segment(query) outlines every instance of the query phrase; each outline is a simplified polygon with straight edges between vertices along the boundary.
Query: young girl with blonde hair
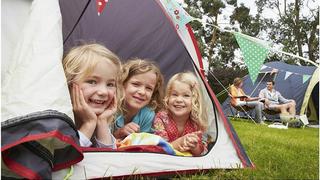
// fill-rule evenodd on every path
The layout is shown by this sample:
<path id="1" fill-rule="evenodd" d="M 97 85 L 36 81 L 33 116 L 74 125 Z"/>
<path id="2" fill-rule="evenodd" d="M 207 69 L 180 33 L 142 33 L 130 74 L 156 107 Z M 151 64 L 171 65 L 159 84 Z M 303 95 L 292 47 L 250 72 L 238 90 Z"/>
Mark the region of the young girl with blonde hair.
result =
<path id="1" fill-rule="evenodd" d="M 63 60 L 63 66 L 69 87 L 73 108 L 76 126 L 80 136 L 80 145 L 85 146 L 106 147 L 115 148 L 115 139 L 111 133 L 109 127 L 110 123 L 114 120 L 113 115 L 117 109 L 117 104 L 120 95 L 118 87 L 117 89 L 119 73 L 121 68 L 121 63 L 118 57 L 113 53 L 102 45 L 98 44 L 85 44 L 73 48 L 68 52 Z"/>
<path id="2" fill-rule="evenodd" d="M 200 86 L 196 77 L 193 73 L 189 72 L 175 74 L 170 80 L 167 85 L 165 99 L 164 97 L 165 109 L 166 110 L 158 112 L 155 118 L 153 126 L 155 130 L 155 134 L 160 136 L 169 142 L 170 142 L 174 149 L 183 152 L 190 152 L 193 156 L 198 156 L 207 150 L 206 143 L 202 143 L 202 134 L 207 128 L 207 113 L 203 104 L 203 98 Z"/>
<path id="3" fill-rule="evenodd" d="M 114 136 L 119 139 L 122 139 L 132 133 L 144 132 L 153 133 L 152 124 L 156 111 L 162 107 L 163 87 L 163 77 L 158 67 L 153 63 L 148 60 L 140 59 L 132 59 L 123 65 L 122 71 L 122 75 L 121 79 L 124 89 L 124 98 L 121 103 L 120 112 L 115 122 L 114 131 Z"/>

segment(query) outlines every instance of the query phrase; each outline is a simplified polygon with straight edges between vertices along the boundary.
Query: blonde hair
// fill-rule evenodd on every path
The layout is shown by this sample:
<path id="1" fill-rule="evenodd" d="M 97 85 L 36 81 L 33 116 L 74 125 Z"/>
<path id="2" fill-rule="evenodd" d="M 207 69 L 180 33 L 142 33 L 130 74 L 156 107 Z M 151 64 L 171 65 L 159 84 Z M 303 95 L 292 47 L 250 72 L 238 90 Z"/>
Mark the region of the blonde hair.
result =
<path id="1" fill-rule="evenodd" d="M 178 73 L 171 77 L 167 85 L 166 92 L 164 100 L 165 108 L 168 109 L 168 104 L 169 98 L 172 92 L 173 84 L 178 81 L 186 84 L 189 85 L 190 89 L 192 93 L 192 109 L 190 115 L 190 119 L 195 122 L 198 126 L 200 126 L 201 130 L 206 130 L 208 125 L 207 124 L 207 113 L 206 109 L 204 105 L 204 101 L 200 85 L 196 76 L 191 72 L 185 72 L 181 73 Z"/>
<path id="2" fill-rule="evenodd" d="M 99 61 L 105 61 L 110 62 L 117 66 L 118 72 L 119 74 L 121 67 L 121 63 L 119 58 L 113 53 L 105 47 L 104 46 L 99 44 L 94 43 L 92 44 L 86 44 L 74 47 L 67 53 L 63 60 L 63 66 L 67 80 L 67 83 L 70 84 L 77 81 L 82 80 L 87 77 L 92 73 Z"/>
<path id="3" fill-rule="evenodd" d="M 149 72 L 154 72 L 156 75 L 156 85 L 155 85 L 153 93 L 149 103 L 147 106 L 156 111 L 157 111 L 163 107 L 162 98 L 163 100 L 163 84 L 164 82 L 162 74 L 160 70 L 151 60 L 134 58 L 136 59 L 131 59 L 126 63 L 123 65 L 122 70 L 121 79 L 122 85 L 123 85 L 128 82 L 129 79 L 133 76 L 146 73 Z M 120 112 L 124 114 L 127 110 L 125 108 L 125 102 L 124 100 L 125 96 L 121 101 L 121 107 Z"/>
<path id="4" fill-rule="evenodd" d="M 90 44 L 86 44 L 74 47 L 67 53 L 63 60 L 63 66 L 69 87 L 74 82 L 80 81 L 84 79 L 90 75 L 93 71 L 99 62 L 103 61 L 110 62 L 116 66 L 117 68 L 116 90 L 117 102 L 121 99 L 123 95 L 122 88 L 120 81 L 119 75 L 121 68 L 121 62 L 117 55 L 116 55 L 108 49 L 102 45 L 95 43 Z M 108 69 L 105 70 L 108 71 Z"/>
<path id="5" fill-rule="evenodd" d="M 242 83 L 240 82 L 243 82 L 242 78 L 236 77 L 233 82 L 233 85 L 237 87 Z"/>

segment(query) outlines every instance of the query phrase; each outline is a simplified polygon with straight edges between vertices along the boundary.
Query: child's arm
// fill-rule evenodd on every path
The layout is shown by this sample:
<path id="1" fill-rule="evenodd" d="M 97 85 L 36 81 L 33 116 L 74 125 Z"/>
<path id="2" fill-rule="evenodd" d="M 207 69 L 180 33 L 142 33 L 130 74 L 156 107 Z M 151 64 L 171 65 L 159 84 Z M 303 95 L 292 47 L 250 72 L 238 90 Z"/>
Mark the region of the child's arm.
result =
<path id="1" fill-rule="evenodd" d="M 137 124 L 133 122 L 131 122 L 127 124 L 121 128 L 117 129 L 114 133 L 114 136 L 118 139 L 122 139 L 131 134 L 131 133 L 140 132 L 140 126 Z"/>
<path id="2" fill-rule="evenodd" d="M 114 97 L 108 108 L 106 108 L 104 112 L 100 115 L 98 117 L 96 129 L 96 137 L 100 144 L 110 145 L 115 144 L 115 142 L 114 138 L 110 132 L 109 123 L 110 122 L 111 122 L 113 118 L 113 114 L 115 113 L 117 109 L 117 105 L 116 96 L 114 96 Z"/>
<path id="3" fill-rule="evenodd" d="M 162 116 L 161 113 L 163 112 L 158 112 L 160 113 L 157 113 L 154 119 L 153 124 L 154 134 L 160 136 L 167 141 L 169 140 L 168 134 L 165 128 L 165 123 L 161 116 Z"/>
<path id="4" fill-rule="evenodd" d="M 92 136 L 95 130 L 97 121 L 97 117 L 95 113 L 91 111 L 84 99 L 84 97 L 82 92 L 77 84 L 73 84 L 72 87 L 72 94 L 71 101 L 72 99 L 73 110 L 75 117 L 75 122 L 79 131 L 89 139 L 91 139 Z"/>

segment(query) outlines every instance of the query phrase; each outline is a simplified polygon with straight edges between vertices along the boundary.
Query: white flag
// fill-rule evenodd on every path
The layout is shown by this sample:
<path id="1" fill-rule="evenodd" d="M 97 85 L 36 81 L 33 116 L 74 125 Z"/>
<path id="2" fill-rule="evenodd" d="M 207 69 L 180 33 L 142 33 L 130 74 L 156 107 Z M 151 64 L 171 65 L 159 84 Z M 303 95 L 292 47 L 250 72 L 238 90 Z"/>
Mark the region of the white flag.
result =
<path id="1" fill-rule="evenodd" d="M 289 72 L 287 70 L 285 76 L 284 80 L 286 80 L 292 73 L 293 72 Z"/>
<path id="2" fill-rule="evenodd" d="M 263 70 L 267 68 L 267 66 L 263 65 L 262 66 L 260 70 Z"/>

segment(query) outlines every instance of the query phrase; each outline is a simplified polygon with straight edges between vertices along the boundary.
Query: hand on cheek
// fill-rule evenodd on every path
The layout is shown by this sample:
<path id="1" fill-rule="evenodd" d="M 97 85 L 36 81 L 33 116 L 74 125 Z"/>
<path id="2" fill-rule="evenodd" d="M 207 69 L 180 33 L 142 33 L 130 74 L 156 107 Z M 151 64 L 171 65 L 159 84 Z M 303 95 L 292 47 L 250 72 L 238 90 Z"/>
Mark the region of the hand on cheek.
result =
<path id="1" fill-rule="evenodd" d="M 108 106 L 104 111 L 103 113 L 98 116 L 98 120 L 103 120 L 108 122 L 109 124 L 112 120 L 112 116 L 117 110 L 117 105 L 116 94 L 114 94 L 111 101 Z"/>
<path id="2" fill-rule="evenodd" d="M 75 118 L 75 122 L 77 126 L 77 128 L 89 138 L 91 138 L 92 135 L 95 129 L 97 121 L 97 117 L 93 110 L 91 109 L 85 101 L 82 91 L 78 85 L 74 83 L 72 86 L 72 93 L 71 101 L 72 99 L 73 110 Z"/>

